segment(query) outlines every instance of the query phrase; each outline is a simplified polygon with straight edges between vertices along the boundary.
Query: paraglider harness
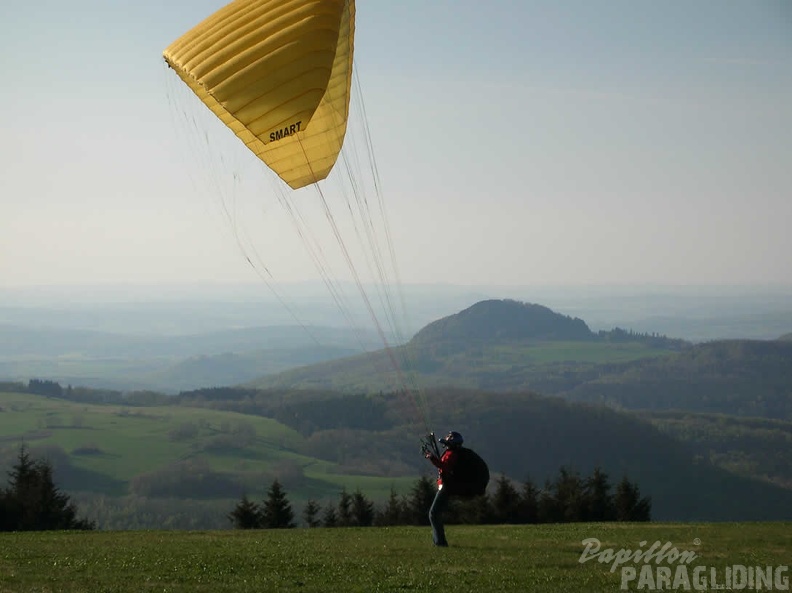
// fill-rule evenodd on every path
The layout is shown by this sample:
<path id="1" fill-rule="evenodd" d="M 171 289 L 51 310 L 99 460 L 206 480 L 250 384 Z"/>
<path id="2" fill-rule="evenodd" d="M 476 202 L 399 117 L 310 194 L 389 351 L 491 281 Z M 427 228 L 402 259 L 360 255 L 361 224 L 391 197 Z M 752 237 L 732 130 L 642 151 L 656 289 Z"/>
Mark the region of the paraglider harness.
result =
<path id="1" fill-rule="evenodd" d="M 460 446 L 454 450 L 458 457 L 454 465 L 454 471 L 452 475 L 443 475 L 443 487 L 448 489 L 450 494 L 462 497 L 473 497 L 485 494 L 490 477 L 489 470 L 487 464 L 476 452 L 471 449 Z M 431 432 L 421 439 L 421 450 L 424 455 L 430 453 L 439 459 L 441 457 L 435 433 Z"/>

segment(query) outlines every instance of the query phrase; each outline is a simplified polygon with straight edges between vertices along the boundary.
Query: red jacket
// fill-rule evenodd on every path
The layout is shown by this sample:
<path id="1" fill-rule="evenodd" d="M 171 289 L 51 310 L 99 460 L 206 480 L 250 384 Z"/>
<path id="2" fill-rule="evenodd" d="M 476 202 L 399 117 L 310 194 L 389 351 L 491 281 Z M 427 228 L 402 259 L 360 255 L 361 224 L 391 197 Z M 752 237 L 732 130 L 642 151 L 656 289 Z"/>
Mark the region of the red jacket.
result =
<path id="1" fill-rule="evenodd" d="M 456 462 L 459 457 L 454 449 L 447 449 L 439 459 L 433 455 L 429 457 L 430 462 L 438 468 L 438 477 L 437 481 L 438 487 L 443 485 L 443 477 L 452 475 L 453 473 Z"/>

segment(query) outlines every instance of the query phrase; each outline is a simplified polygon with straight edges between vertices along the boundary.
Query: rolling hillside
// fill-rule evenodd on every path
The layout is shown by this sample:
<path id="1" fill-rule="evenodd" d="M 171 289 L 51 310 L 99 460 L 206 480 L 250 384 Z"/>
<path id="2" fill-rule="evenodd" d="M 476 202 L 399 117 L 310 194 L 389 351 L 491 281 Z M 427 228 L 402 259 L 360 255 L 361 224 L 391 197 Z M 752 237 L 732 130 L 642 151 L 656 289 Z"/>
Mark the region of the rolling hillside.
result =
<path id="1" fill-rule="evenodd" d="M 619 329 L 592 334 L 583 321 L 557 314 L 544 307 L 512 301 L 483 301 L 466 310 L 426 326 L 409 344 L 395 351 L 418 384 L 426 388 L 446 386 L 493 391 L 531 391 L 582 402 L 601 403 L 636 410 L 683 409 L 698 412 L 732 414 L 792 420 L 792 342 L 783 340 L 732 340 L 694 344 L 653 334 L 637 334 Z M 385 353 L 377 352 L 369 355 L 328 362 L 258 379 L 250 384 L 257 387 L 291 387 L 324 388 L 345 391 L 369 391 L 398 389 L 396 373 L 389 372 Z"/>
<path id="2" fill-rule="evenodd" d="M 406 485 L 413 479 L 402 476 L 383 478 L 347 475 L 337 464 L 307 454 L 305 438 L 296 431 L 275 420 L 261 416 L 179 405 L 131 406 L 108 404 L 90 404 L 24 393 L 0 392 L 0 472 L 3 476 L 14 462 L 20 446 L 24 444 L 35 457 L 47 457 L 54 464 L 57 485 L 76 496 L 82 508 L 93 509 L 93 514 L 117 527 L 152 527 L 169 516 L 180 517 L 176 525 L 189 526 L 197 514 L 205 520 L 204 527 L 228 527 L 225 514 L 244 493 L 261 497 L 276 476 L 293 493 L 295 501 L 335 496 L 344 485 L 352 490 L 359 487 L 377 498 L 385 498 L 392 486 Z M 117 516 L 101 517 L 101 508 L 115 508 Z M 123 523 L 131 508 L 140 516 Z"/>
<path id="3" fill-rule="evenodd" d="M 431 469 L 418 453 L 418 438 L 423 432 L 408 401 L 399 394 L 349 396 L 318 391 L 313 393 L 200 390 L 158 405 L 90 404 L 28 394 L 0 393 L 0 432 L 3 436 L 2 458 L 8 468 L 21 443 L 54 461 L 58 483 L 106 526 L 144 527 L 167 520 L 175 526 L 224 527 L 226 513 L 243 493 L 260 498 L 275 477 L 283 482 L 296 505 L 309 499 L 333 499 L 342 488 L 362 490 L 376 500 L 383 500 L 393 486 L 404 494 L 419 474 L 431 474 Z M 427 391 L 432 413 L 441 423 L 438 432 L 452 427 L 468 435 L 469 444 L 488 459 L 493 474 L 504 473 L 519 482 L 530 478 L 539 488 L 563 466 L 587 476 L 594 467 L 601 467 L 614 483 L 625 475 L 637 482 L 643 495 L 652 497 L 653 517 L 659 520 L 771 520 L 792 518 L 792 491 L 730 474 L 697 457 L 692 449 L 630 414 L 526 393 L 488 393 L 453 389 Z"/>

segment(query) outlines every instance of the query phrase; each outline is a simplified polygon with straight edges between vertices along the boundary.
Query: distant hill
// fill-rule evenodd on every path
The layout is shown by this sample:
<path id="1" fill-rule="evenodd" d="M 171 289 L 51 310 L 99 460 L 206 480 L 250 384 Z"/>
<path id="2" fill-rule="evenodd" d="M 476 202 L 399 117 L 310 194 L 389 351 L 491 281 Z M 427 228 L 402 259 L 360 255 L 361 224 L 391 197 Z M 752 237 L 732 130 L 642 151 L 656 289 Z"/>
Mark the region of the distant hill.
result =
<path id="1" fill-rule="evenodd" d="M 559 314 L 542 305 L 525 303 L 512 300 L 485 300 L 477 303 L 461 312 L 438 320 L 427 325 L 414 336 L 412 342 L 418 345 L 435 342 L 460 340 L 469 341 L 517 340 L 533 339 L 544 340 L 589 340 L 595 337 L 583 320 Z"/>
<path id="2" fill-rule="evenodd" d="M 788 333 L 779 337 L 778 340 L 783 341 L 792 341 L 792 333 Z"/>
<path id="3" fill-rule="evenodd" d="M 211 386 L 233 385 L 247 382 L 255 379 L 263 373 L 275 374 L 297 367 L 314 364 L 328 360 L 335 360 L 360 353 L 359 349 L 312 345 L 306 345 L 299 348 L 276 348 L 235 353 L 230 352 L 208 356 L 196 356 L 177 362 L 158 371 L 153 371 L 140 376 L 140 381 L 149 386 L 167 386 L 168 391 L 179 391 Z"/>
<path id="4" fill-rule="evenodd" d="M 691 346 L 687 342 L 653 334 L 639 334 L 619 329 L 593 334 L 583 320 L 559 314 L 544 306 L 508 300 L 485 300 L 455 314 L 431 323 L 417 333 L 407 345 L 392 350 L 391 355 L 383 351 L 291 370 L 279 375 L 263 377 L 251 382 L 252 386 L 264 388 L 278 387 L 321 388 L 346 391 L 399 389 L 398 377 L 388 362 L 392 358 L 401 361 L 403 371 L 414 376 L 417 383 L 424 387 L 455 386 L 465 388 L 503 391 L 528 390 L 551 394 L 570 389 L 599 375 L 601 365 L 670 355 Z"/>
<path id="5" fill-rule="evenodd" d="M 368 332 L 349 329 L 313 326 L 309 330 L 298 325 L 282 326 L 251 327 L 202 333 L 171 335 L 128 334 L 52 328 L 29 328 L 0 323 L 0 358 L 61 356 L 65 354 L 75 354 L 85 358 L 109 357 L 120 358 L 159 358 L 177 359 L 185 357 L 208 356 L 230 352 L 250 352 L 255 350 L 312 348 L 320 344 L 327 348 L 338 347 L 348 350 L 353 347 L 360 352 L 361 342 L 369 347 L 382 343 L 373 331 Z"/>
<path id="6" fill-rule="evenodd" d="M 183 335 L 160 335 L 130 334 L 41 327 L 30 328 L 0 323 L 0 379 L 25 380 L 32 378 L 45 378 L 71 384 L 121 390 L 150 389 L 171 392 L 205 386 L 235 384 L 252 380 L 259 376 L 355 354 L 382 342 L 373 332 L 357 331 L 345 328 L 286 326 L 252 327 Z"/>

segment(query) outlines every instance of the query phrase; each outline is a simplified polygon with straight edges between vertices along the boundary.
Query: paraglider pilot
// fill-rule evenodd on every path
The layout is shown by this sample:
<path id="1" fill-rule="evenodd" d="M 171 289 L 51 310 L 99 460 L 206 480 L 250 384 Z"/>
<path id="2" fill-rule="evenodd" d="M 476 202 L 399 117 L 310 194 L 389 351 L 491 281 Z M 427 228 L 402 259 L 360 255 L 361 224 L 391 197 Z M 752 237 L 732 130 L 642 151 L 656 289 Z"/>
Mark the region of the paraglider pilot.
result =
<path id="1" fill-rule="evenodd" d="M 451 494 L 450 488 L 444 488 L 443 481 L 449 482 L 448 478 L 453 475 L 455 465 L 459 457 L 458 453 L 464 441 L 460 433 L 452 431 L 438 441 L 444 446 L 445 450 L 439 458 L 432 450 L 425 451 L 424 455 L 430 462 L 438 468 L 438 477 L 437 481 L 438 489 L 429 511 L 429 518 L 432 530 L 433 545 L 444 547 L 448 546 L 445 535 L 443 520 L 443 515 L 448 505 Z"/>

